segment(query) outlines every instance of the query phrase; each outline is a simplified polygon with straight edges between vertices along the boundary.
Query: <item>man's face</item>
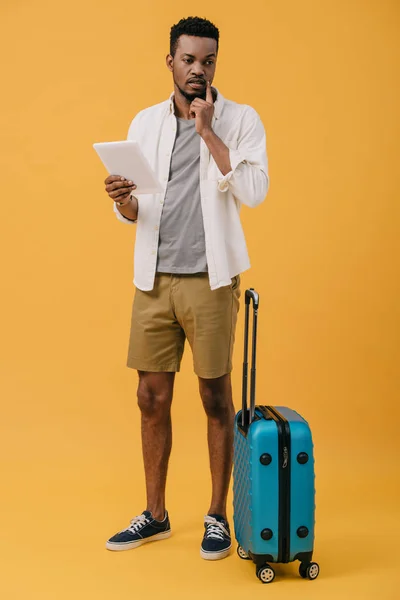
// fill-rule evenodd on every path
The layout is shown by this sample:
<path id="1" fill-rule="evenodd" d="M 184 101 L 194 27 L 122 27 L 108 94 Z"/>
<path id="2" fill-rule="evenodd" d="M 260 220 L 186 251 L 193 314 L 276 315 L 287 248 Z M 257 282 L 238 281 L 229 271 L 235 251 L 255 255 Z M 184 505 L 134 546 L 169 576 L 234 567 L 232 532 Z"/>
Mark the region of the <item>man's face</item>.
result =
<path id="1" fill-rule="evenodd" d="M 193 36 L 183 35 L 179 37 L 177 49 L 174 57 L 167 55 L 167 66 L 172 71 L 174 82 L 183 96 L 190 102 L 197 97 L 204 99 L 206 98 L 206 85 L 207 79 L 211 84 L 215 74 L 217 54 L 217 43 L 215 39 Z"/>

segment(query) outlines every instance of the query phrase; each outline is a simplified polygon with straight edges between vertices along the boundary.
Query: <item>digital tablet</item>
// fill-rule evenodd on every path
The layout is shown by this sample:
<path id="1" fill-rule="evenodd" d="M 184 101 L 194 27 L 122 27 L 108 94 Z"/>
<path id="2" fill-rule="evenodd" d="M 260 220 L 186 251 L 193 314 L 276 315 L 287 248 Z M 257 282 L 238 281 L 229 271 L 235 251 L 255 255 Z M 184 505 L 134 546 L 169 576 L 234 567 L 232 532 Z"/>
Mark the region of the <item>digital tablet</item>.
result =
<path id="1" fill-rule="evenodd" d="M 165 191 L 164 190 L 148 161 L 141 151 L 138 143 L 130 140 L 121 141 L 96 143 L 93 146 L 110 175 L 118 175 L 132 181 L 137 187 L 133 192 L 134 195 L 143 194 L 151 194 Z"/>

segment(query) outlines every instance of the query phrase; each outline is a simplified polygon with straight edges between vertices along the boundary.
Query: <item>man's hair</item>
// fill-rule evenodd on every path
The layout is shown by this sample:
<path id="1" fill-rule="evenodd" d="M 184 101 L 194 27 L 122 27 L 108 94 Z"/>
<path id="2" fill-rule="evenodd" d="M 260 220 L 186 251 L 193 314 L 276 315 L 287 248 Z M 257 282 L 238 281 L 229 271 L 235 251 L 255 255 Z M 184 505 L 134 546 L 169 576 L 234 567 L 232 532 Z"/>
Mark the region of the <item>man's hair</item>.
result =
<path id="1" fill-rule="evenodd" d="M 182 19 L 176 24 L 171 27 L 170 36 L 170 54 L 174 57 L 177 49 L 179 37 L 182 35 L 187 35 L 191 36 L 204 37 L 215 39 L 217 43 L 217 51 L 218 53 L 219 33 L 218 28 L 212 23 L 209 20 L 197 17 L 189 17 L 185 19 Z"/>

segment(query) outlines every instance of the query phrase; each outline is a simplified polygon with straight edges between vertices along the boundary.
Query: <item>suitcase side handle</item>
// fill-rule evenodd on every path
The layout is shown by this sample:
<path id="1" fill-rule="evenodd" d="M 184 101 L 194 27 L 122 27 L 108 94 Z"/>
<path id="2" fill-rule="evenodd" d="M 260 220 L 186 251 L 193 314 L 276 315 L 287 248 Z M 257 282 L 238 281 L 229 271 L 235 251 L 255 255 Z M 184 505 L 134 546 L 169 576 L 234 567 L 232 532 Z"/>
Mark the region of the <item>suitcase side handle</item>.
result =
<path id="1" fill-rule="evenodd" d="M 257 333 L 257 326 L 259 299 L 259 294 L 252 288 L 245 290 L 245 319 L 244 342 L 244 357 L 243 368 L 242 391 L 242 427 L 246 426 L 247 403 L 248 383 L 248 348 L 250 302 L 253 301 L 253 320 L 252 343 L 251 376 L 250 381 L 250 402 L 249 421 L 248 426 L 253 421 L 255 412 L 255 395 L 256 373 L 256 355 Z"/>

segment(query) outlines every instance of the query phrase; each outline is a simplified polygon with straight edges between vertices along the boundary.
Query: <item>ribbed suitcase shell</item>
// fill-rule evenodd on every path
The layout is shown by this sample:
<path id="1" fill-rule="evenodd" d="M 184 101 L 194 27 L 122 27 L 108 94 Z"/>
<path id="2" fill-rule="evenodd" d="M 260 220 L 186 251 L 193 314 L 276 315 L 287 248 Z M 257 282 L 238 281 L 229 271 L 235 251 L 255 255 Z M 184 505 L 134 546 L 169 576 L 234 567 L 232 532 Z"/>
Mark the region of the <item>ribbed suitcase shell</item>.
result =
<path id="1" fill-rule="evenodd" d="M 234 508 L 234 524 L 236 540 L 246 553 L 268 556 L 268 562 L 278 562 L 279 538 L 279 465 L 282 460 L 278 448 L 278 429 L 275 420 L 265 420 L 261 411 L 256 408 L 256 416 L 260 418 L 253 421 L 248 428 L 246 437 L 239 429 L 242 410 L 236 415 L 234 433 L 234 463 L 233 474 Z M 290 430 L 291 450 L 288 465 L 290 469 L 290 544 L 289 561 L 302 560 L 299 554 L 313 552 L 315 516 L 315 486 L 313 445 L 311 432 L 307 422 L 296 412 L 286 407 L 276 407 L 276 410 L 288 421 Z M 267 465 L 260 463 L 260 457 L 268 452 L 273 460 Z M 300 464 L 297 459 L 298 453 L 307 453 L 308 461 L 304 464 Z M 273 536 L 268 540 L 261 538 L 261 532 L 266 529 L 272 530 Z M 298 536 L 298 527 L 307 527 L 308 534 L 304 539 Z"/>

